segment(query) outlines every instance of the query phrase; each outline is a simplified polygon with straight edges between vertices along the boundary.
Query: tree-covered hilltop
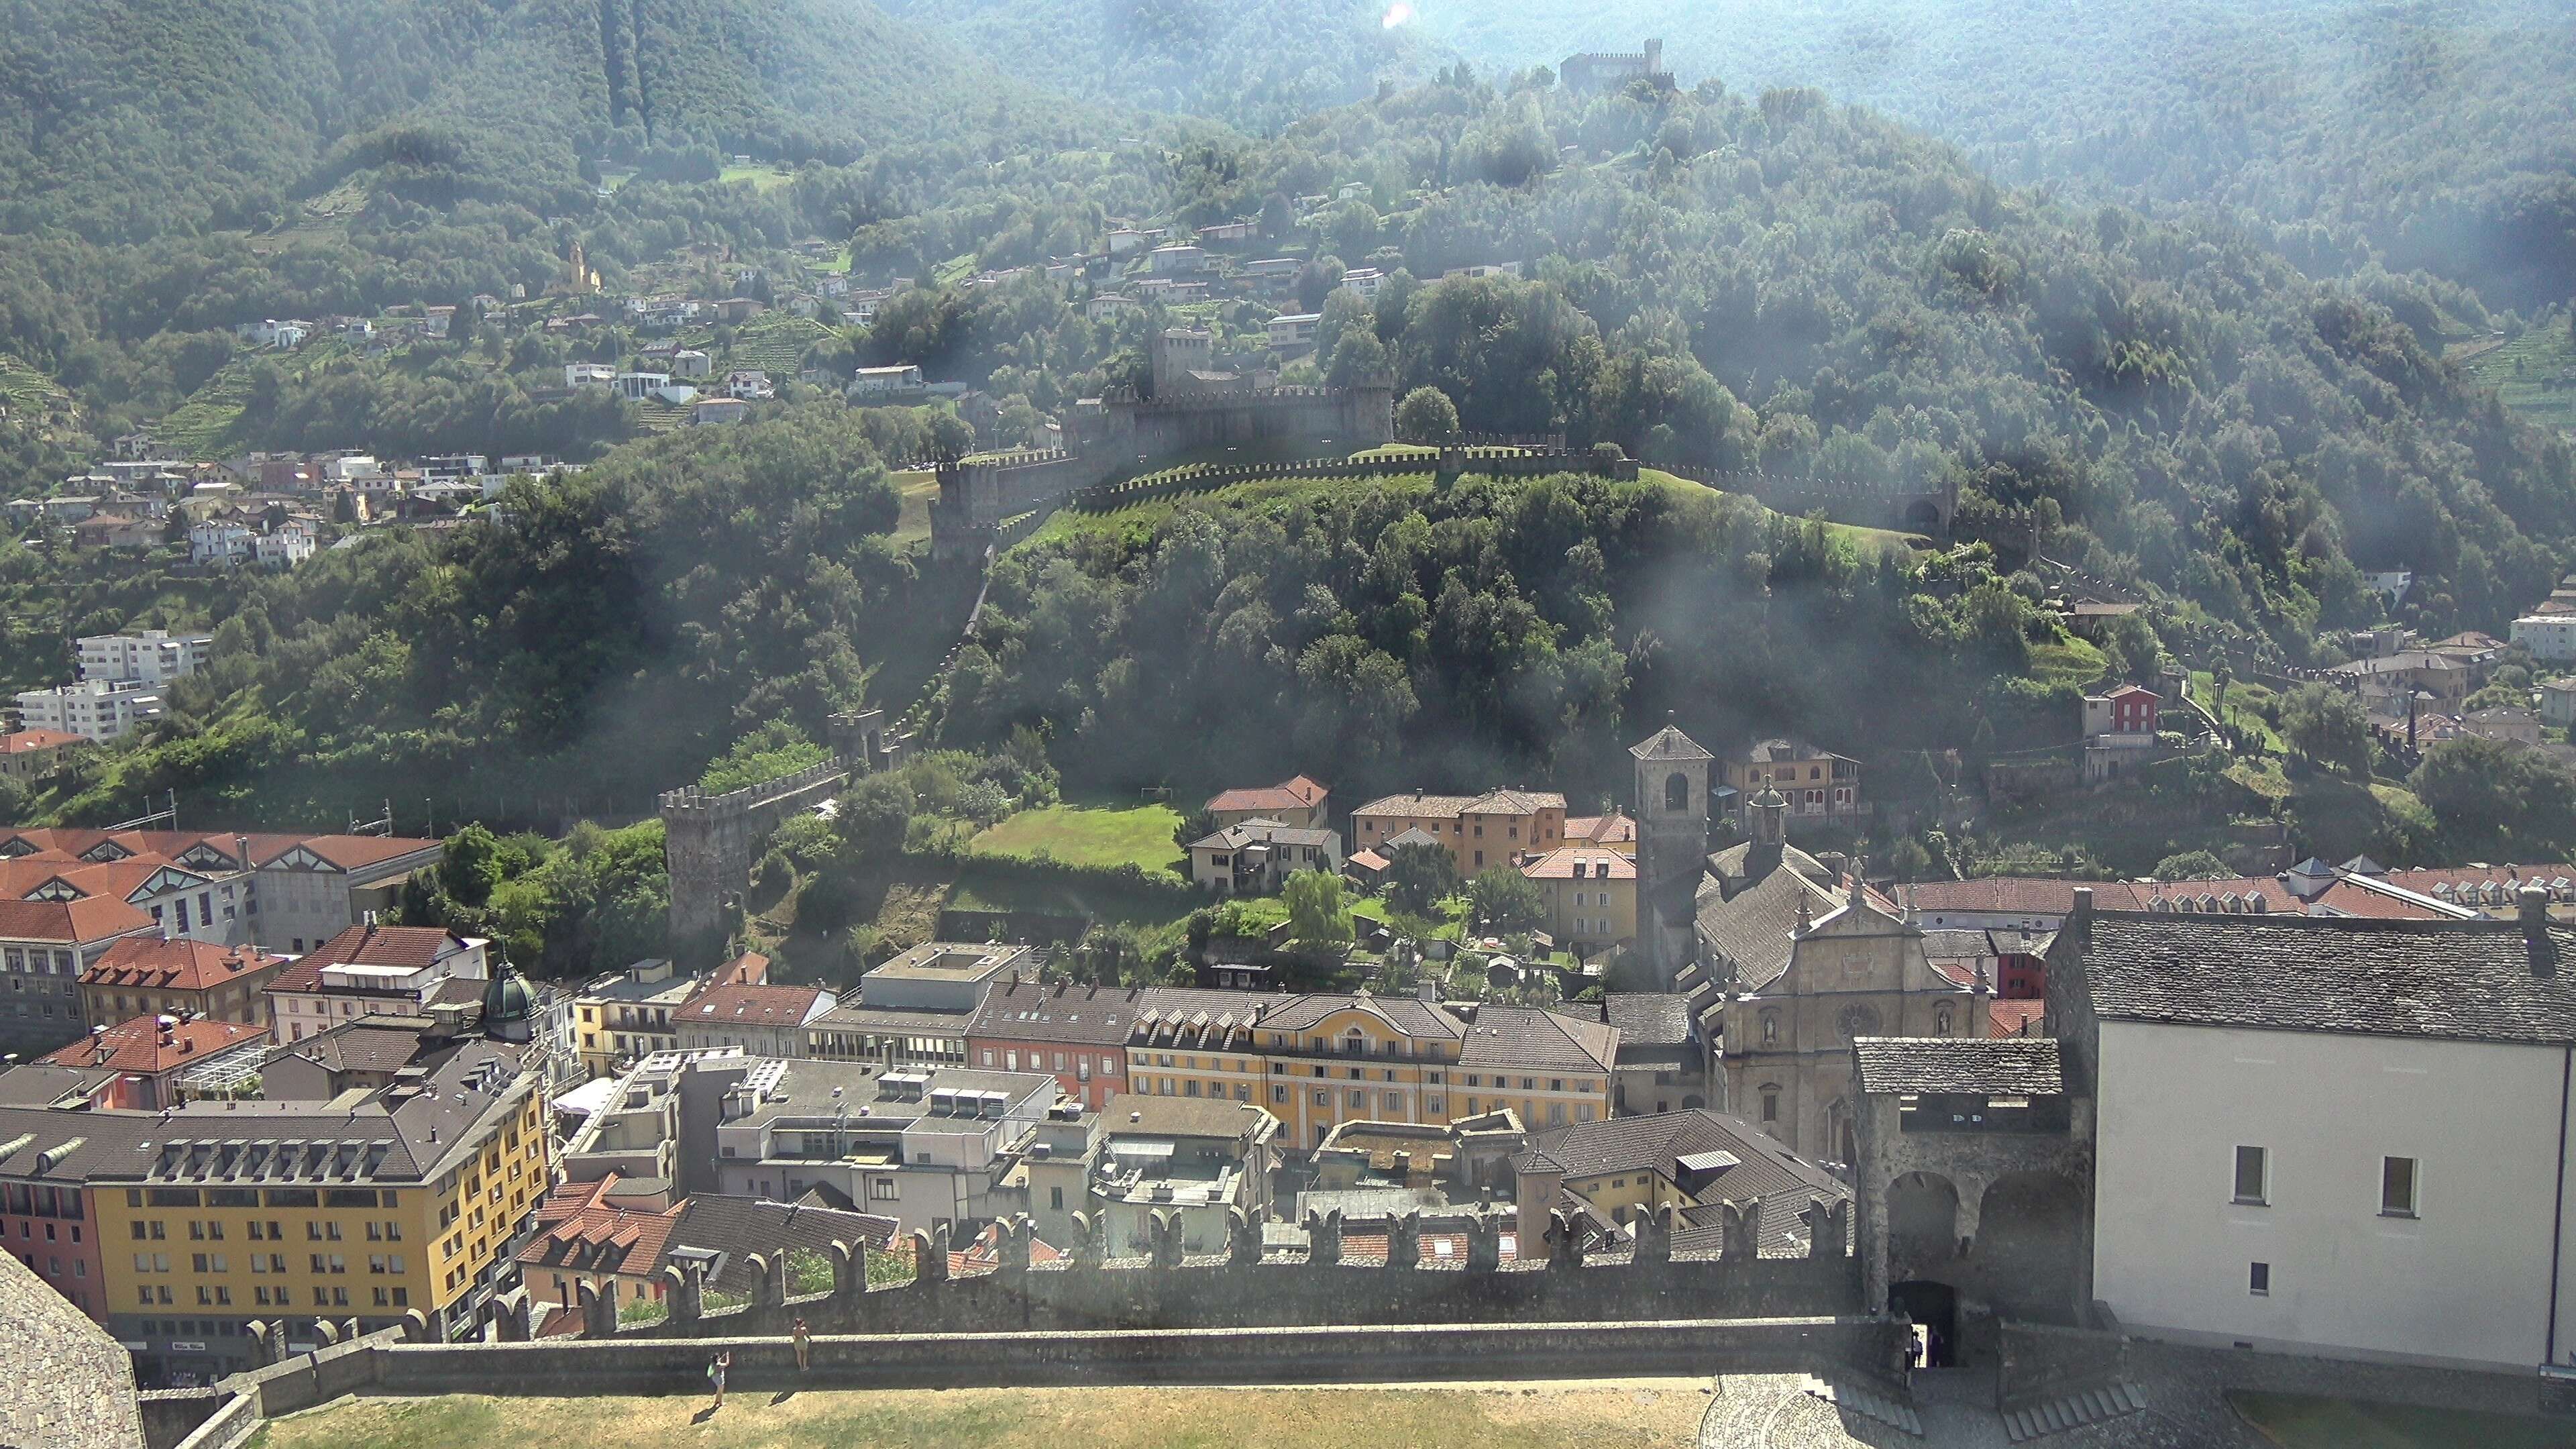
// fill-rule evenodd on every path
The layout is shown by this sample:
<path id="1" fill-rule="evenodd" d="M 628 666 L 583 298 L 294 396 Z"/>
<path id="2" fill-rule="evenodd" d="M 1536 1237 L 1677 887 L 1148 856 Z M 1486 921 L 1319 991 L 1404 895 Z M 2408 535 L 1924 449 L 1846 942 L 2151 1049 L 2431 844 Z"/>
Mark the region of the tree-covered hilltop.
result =
<path id="1" fill-rule="evenodd" d="M 1668 5 L 1656 0 L 1518 0 L 1514 3 L 1424 6 L 1420 23 L 1431 36 L 1487 66 L 1555 65 L 1573 51 L 1631 51 L 1652 35 L 1686 84 L 1713 76 L 1740 90 L 1813 86 L 1954 140 L 2001 181 L 2057 184 L 2087 199 L 2210 210 L 2253 231 L 2314 272 L 2424 269 L 2477 287 L 2490 305 L 2528 310 L 2576 295 L 2576 109 L 2569 106 L 2564 60 L 2576 42 L 2576 14 L 2550 0 L 2439 0 L 2398 6 L 2359 0 L 2172 0 L 2156 4 L 2068 5 L 2056 0 L 1753 0 L 1721 6 Z"/>
<path id="2" fill-rule="evenodd" d="M 874 671 L 926 649 L 934 658 L 958 618 L 887 544 L 899 504 L 868 435 L 870 415 L 830 403 L 730 428 L 700 428 L 632 445 L 580 475 L 512 484 L 496 519 L 440 534 L 386 530 L 210 603 L 216 643 L 212 664 L 167 691 L 171 714 L 138 749 L 92 753 L 42 782 L 36 808 L 87 821 L 116 816 L 140 796 L 176 787 L 205 819 L 331 819 L 380 799 L 434 799 L 439 815 L 549 824 L 576 810 L 630 813 L 647 808 L 655 791 L 694 780 L 732 741 L 770 720 L 791 720 L 819 738 L 826 714 L 869 698 Z"/>
<path id="3" fill-rule="evenodd" d="M 1010 73 L 1051 89 L 1101 102 L 1212 116 L 1252 132 L 1270 131 L 1319 109 L 1366 97 L 1383 82 L 1414 80 L 1433 68 L 1435 52 L 1412 27 L 1384 23 L 1388 6 L 1378 0 L 1242 0 L 1220 5 L 1188 0 L 887 0 L 886 8 L 899 17 L 953 36 Z"/>
<path id="4" fill-rule="evenodd" d="M 1353 799 L 1405 788 L 1546 779 L 1587 802 L 1624 797 L 1629 737 L 1668 714 L 1713 741 L 1789 730 L 1874 756 L 1969 743 L 2000 749 L 2056 738 L 2080 682 L 2154 667 L 2152 635 L 2135 660 L 2068 645 L 2031 599 L 1997 574 L 1983 545 L 1921 558 L 1767 512 L 1748 500 L 1651 474 L 1645 480 L 1464 478 L 1339 485 L 1299 498 L 1214 499 L 1141 523 L 1112 518 L 1046 534 L 997 563 L 980 626 L 948 682 L 939 729 L 944 742 L 998 744 L 1023 727 L 1041 732 L 1070 785 L 1097 788 L 1275 778 L 1330 761 L 1335 791 Z"/>

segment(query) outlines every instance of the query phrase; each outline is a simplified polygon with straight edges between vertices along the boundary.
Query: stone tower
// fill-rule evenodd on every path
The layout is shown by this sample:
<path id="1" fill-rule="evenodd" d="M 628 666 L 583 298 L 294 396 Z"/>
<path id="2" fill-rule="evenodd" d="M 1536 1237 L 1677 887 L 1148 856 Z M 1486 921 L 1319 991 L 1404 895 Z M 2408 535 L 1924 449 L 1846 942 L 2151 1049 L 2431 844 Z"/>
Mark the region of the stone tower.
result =
<path id="1" fill-rule="evenodd" d="M 1156 334 L 1151 359 L 1151 383 L 1153 398 L 1166 400 L 1202 390 L 1193 374 L 1211 367 L 1213 334 L 1208 330 L 1191 328 L 1167 328 Z"/>
<path id="2" fill-rule="evenodd" d="M 1695 894 L 1704 870 L 1708 833 L 1708 778 L 1713 757 L 1675 727 L 1669 725 L 1630 751 L 1635 762 L 1638 834 L 1637 943 L 1659 989 L 1670 989 L 1678 973 L 1695 958 Z"/>

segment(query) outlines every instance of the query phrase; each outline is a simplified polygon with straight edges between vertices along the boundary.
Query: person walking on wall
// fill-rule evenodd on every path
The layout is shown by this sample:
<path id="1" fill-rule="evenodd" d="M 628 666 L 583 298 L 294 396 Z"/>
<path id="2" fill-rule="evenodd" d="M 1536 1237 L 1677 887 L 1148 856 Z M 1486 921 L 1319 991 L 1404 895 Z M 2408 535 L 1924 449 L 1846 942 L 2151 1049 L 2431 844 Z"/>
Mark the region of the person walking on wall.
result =
<path id="1" fill-rule="evenodd" d="M 810 1336 L 807 1322 L 800 1317 L 793 1322 L 792 1333 L 796 1361 L 800 1374 L 804 1373 L 810 1368 Z"/>
<path id="2" fill-rule="evenodd" d="M 710 1412 L 723 1406 L 727 1375 L 730 1365 L 730 1351 L 721 1350 L 711 1358 L 707 1371 L 714 1395 Z"/>

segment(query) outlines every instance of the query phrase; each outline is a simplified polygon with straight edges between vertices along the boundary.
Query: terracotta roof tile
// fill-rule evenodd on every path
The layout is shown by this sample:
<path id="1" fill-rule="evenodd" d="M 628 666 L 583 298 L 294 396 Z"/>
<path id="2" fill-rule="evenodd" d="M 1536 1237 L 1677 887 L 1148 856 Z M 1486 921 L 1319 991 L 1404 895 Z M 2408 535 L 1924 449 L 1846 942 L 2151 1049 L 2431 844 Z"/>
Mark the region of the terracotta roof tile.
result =
<path id="1" fill-rule="evenodd" d="M 200 992 L 283 965 L 285 959 L 265 953 L 255 946 L 225 946 L 185 939 L 169 940 L 154 936 L 134 936 L 117 940 L 81 977 L 83 985 L 139 987 Z"/>
<path id="2" fill-rule="evenodd" d="M 1570 879 L 1577 878 L 1633 880 L 1637 877 L 1636 863 L 1632 857 L 1597 846 L 1565 846 L 1523 863 L 1522 874 L 1530 879 Z"/>
<path id="3" fill-rule="evenodd" d="M 264 1047 L 269 1035 L 265 1027 L 202 1018 L 174 1024 L 167 1043 L 163 1043 L 157 1017 L 144 1015 L 87 1036 L 40 1059 L 44 1064 L 86 1068 L 96 1067 L 125 1073 L 151 1075 L 203 1061 L 251 1042 Z"/>
<path id="4" fill-rule="evenodd" d="M 120 899 L 94 896 L 67 902 L 0 900 L 0 939 L 55 942 L 64 945 L 96 943 L 155 927 L 150 916 Z"/>
<path id="5" fill-rule="evenodd" d="M 816 1014 L 815 1009 L 826 995 L 821 988 L 800 986 L 732 986 L 713 986 L 691 997 L 674 1013 L 673 1026 L 746 1025 L 800 1026 Z"/>

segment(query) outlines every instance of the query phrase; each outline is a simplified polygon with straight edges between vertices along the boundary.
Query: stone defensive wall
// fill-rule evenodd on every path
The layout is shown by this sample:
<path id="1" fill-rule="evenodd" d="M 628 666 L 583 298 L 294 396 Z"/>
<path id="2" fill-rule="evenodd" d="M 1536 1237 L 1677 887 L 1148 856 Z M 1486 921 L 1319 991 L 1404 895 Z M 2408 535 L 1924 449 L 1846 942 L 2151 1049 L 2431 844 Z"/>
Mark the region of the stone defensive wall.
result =
<path id="1" fill-rule="evenodd" d="M 706 1361 L 717 1348 L 731 1352 L 730 1387 L 744 1392 L 1050 1386 L 1307 1384 L 1869 1371 L 1894 1362 L 1902 1330 L 1890 1319 L 1844 1316 L 1764 1319 L 1683 1319 L 1614 1324 L 1573 1323 L 1341 1325 L 1282 1328 L 846 1336 L 822 1333 L 810 1338 L 811 1369 L 799 1373 L 789 1338 L 439 1343 L 392 1329 L 290 1356 L 225 1380 L 150 1420 L 149 1449 L 238 1449 L 265 1421 L 353 1395 L 574 1397 L 617 1394 L 704 1394 Z"/>
<path id="2" fill-rule="evenodd" d="M 1451 476 L 1472 472 L 1498 476 L 1532 476 L 1576 472 L 1634 481 L 1638 465 L 1632 460 L 1601 460 L 1587 453 L 1538 451 L 1508 447 L 1452 447 L 1433 453 L 1371 458 L 1333 458 L 1285 462 L 1195 465 L 1126 482 L 1086 487 L 1067 497 L 1067 505 L 1085 512 L 1110 511 L 1161 498 L 1215 490 L 1240 484 L 1280 479 L 1381 478 L 1429 474 Z"/>
<path id="3" fill-rule="evenodd" d="M 1784 477 L 1755 471 L 1706 470 L 1667 465 L 1667 471 L 1718 490 L 1746 494 L 1779 512 L 1796 516 L 1818 511 L 1841 522 L 1942 535 L 1948 533 L 1957 510 L 1955 481 L 1946 481 L 1938 487 L 1864 482 L 1845 479 Z"/>
<path id="4" fill-rule="evenodd" d="M 789 815 L 814 808 L 835 795 L 854 771 L 851 760 L 838 757 L 791 774 L 721 794 L 710 794 L 692 785 L 662 793 L 658 798 L 659 815 L 664 824 L 666 864 L 670 877 L 669 927 L 676 943 L 720 939 L 724 926 L 724 895 L 740 889 L 750 870 L 753 846 Z"/>

